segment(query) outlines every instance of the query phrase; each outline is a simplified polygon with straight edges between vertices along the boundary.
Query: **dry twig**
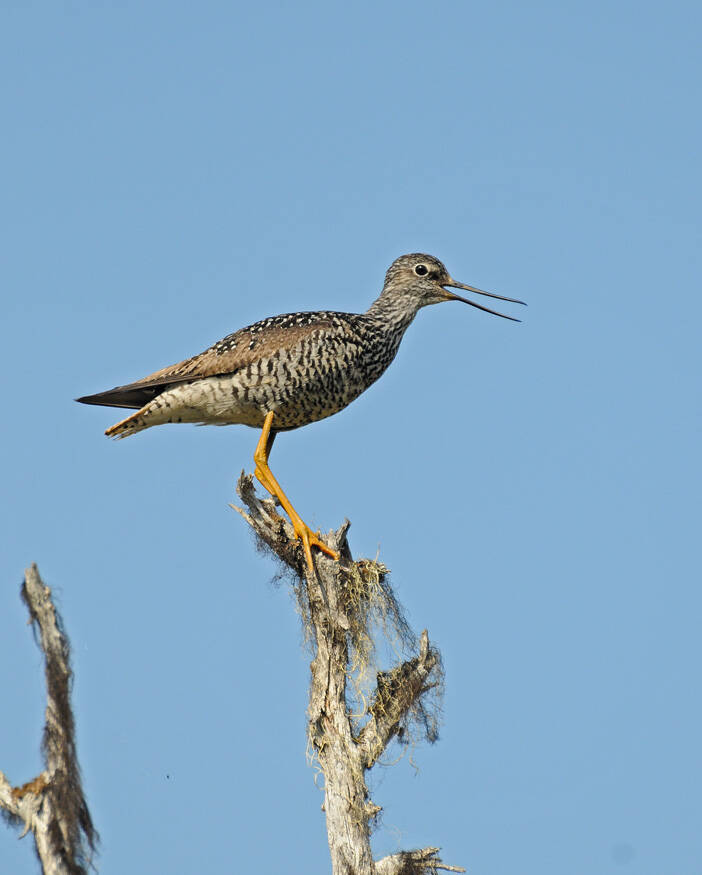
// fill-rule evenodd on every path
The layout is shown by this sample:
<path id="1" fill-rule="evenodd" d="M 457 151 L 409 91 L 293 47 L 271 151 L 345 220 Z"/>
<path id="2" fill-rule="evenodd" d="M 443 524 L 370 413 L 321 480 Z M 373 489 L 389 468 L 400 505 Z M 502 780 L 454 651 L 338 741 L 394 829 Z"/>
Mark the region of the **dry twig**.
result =
<path id="1" fill-rule="evenodd" d="M 72 677 L 69 642 L 51 598 L 51 591 L 41 580 L 35 564 L 26 571 L 21 593 L 38 637 L 38 643 L 44 655 L 47 692 L 46 722 L 41 746 L 46 766 L 37 777 L 19 787 L 14 787 L 0 771 L 0 809 L 11 822 L 24 825 L 23 836 L 31 831 L 34 836 L 36 851 L 45 875 L 86 875 L 95 852 L 98 839 L 83 792 L 76 752 L 74 719 L 70 702 Z"/>

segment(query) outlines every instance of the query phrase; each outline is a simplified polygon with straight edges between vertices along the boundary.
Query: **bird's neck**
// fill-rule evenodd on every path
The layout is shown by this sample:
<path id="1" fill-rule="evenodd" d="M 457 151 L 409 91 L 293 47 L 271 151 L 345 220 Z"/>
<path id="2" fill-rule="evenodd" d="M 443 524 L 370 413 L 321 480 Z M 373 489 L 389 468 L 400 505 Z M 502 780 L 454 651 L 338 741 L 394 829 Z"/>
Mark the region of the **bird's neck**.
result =
<path id="1" fill-rule="evenodd" d="M 401 336 L 409 326 L 417 314 L 419 306 L 412 306 L 413 302 L 404 295 L 395 294 L 392 289 L 385 289 L 369 308 L 366 315 L 384 326 L 388 330 L 396 332 Z"/>

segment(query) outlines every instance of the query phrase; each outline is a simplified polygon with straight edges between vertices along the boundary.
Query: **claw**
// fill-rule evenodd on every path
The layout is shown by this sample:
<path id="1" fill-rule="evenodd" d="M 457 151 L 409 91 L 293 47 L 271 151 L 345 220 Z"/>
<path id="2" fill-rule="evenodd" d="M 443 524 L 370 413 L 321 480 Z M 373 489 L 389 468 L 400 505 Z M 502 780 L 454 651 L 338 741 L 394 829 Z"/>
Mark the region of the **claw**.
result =
<path id="1" fill-rule="evenodd" d="M 302 541 L 303 548 L 310 571 L 314 572 L 315 568 L 313 562 L 311 550 L 312 546 L 316 547 L 324 553 L 336 561 L 340 560 L 340 554 L 332 549 L 324 542 L 320 538 L 320 532 L 314 532 L 297 516 L 298 523 L 293 519 L 293 525 L 295 536 Z"/>

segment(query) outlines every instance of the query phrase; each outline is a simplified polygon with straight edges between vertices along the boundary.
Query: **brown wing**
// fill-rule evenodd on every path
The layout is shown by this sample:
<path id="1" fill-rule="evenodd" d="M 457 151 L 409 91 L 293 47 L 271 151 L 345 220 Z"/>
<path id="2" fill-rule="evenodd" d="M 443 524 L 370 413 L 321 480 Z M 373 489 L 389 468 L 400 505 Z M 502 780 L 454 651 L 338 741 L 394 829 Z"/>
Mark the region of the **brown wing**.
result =
<path id="1" fill-rule="evenodd" d="M 82 403 L 134 409 L 138 409 L 173 385 L 184 382 L 191 382 L 208 377 L 233 373 L 271 354 L 276 350 L 291 348 L 304 338 L 319 330 L 333 328 L 336 321 L 334 317 L 342 314 L 315 312 L 290 314 L 268 318 L 229 335 L 200 354 L 155 372 L 135 382 L 100 393 L 75 399 Z"/>

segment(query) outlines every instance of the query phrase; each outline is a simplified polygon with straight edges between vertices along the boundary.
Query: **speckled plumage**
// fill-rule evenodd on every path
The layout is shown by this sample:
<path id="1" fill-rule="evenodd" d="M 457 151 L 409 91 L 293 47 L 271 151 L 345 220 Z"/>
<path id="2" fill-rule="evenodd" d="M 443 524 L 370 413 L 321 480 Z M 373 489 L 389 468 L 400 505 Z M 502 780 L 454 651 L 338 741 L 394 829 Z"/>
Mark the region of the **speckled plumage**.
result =
<path id="1" fill-rule="evenodd" d="M 405 331 L 422 306 L 456 298 L 481 309 L 488 309 L 445 290 L 446 284 L 495 297 L 501 297 L 453 282 L 442 263 L 430 255 L 414 254 L 399 257 L 389 268 L 381 294 L 364 315 L 327 311 L 293 313 L 267 318 L 223 338 L 201 354 L 154 373 L 134 383 L 77 400 L 85 403 L 138 409 L 136 413 L 107 430 L 109 436 L 124 437 L 155 425 L 173 422 L 212 424 L 240 424 L 261 427 L 267 414 L 274 412 L 273 432 L 289 430 L 323 419 L 343 409 L 378 379 L 393 360 Z"/>

